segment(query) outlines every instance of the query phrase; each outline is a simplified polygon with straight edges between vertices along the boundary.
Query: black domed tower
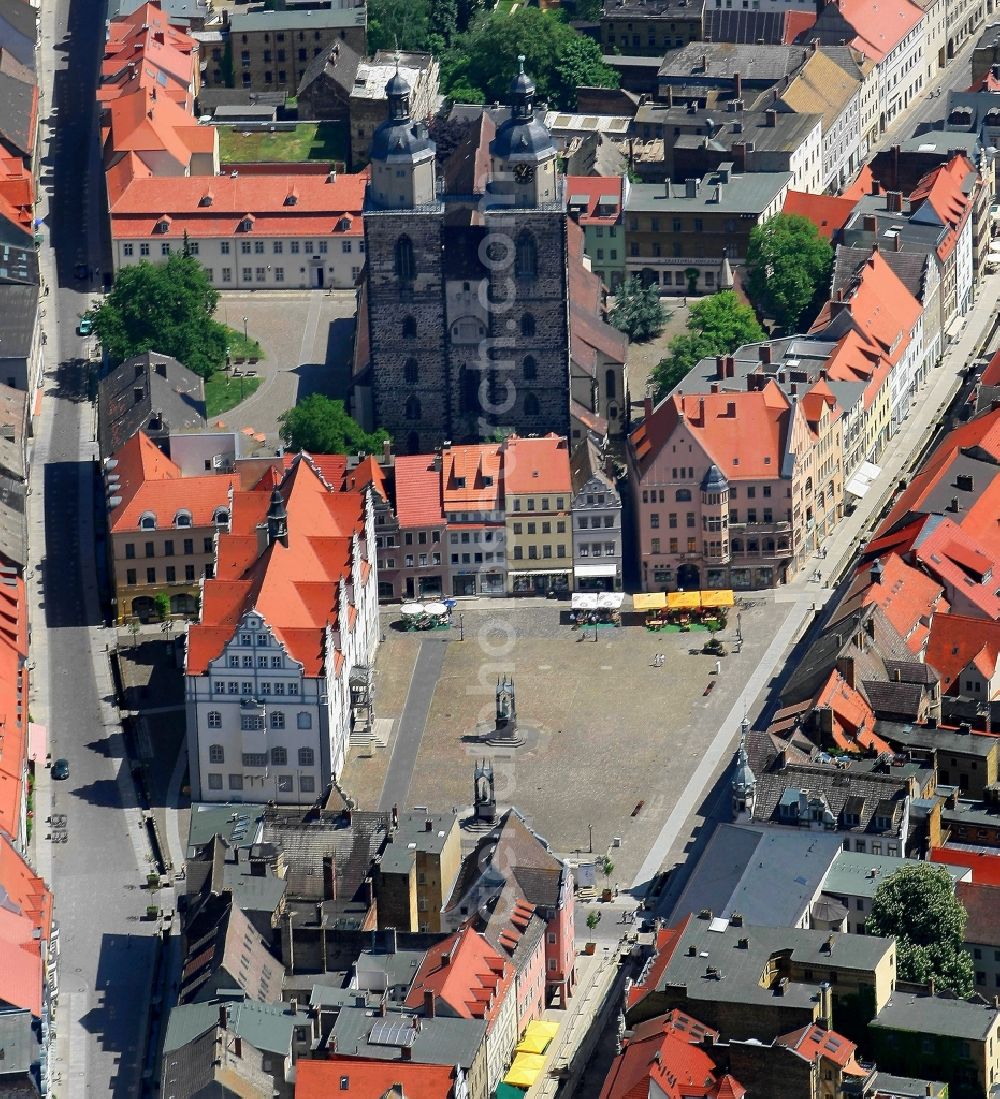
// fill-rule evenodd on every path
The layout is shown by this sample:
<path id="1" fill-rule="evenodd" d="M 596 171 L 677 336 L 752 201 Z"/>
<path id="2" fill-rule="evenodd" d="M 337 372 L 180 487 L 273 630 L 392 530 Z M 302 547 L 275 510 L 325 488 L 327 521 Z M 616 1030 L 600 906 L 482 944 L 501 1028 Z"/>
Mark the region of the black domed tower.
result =
<path id="1" fill-rule="evenodd" d="M 387 119 L 374 132 L 370 156 L 371 166 L 370 205 L 382 209 L 409 209 L 431 203 L 435 197 L 435 144 L 429 137 L 426 125 L 413 121 L 410 115 L 410 86 L 397 70 L 385 87 L 389 108 Z"/>
<path id="2" fill-rule="evenodd" d="M 524 69 L 524 55 L 518 55 L 518 71 L 509 88 L 511 115 L 499 128 L 490 146 L 491 164 L 490 193 L 502 197 L 504 206 L 531 207 L 553 203 L 558 200 L 557 151 L 551 135 L 543 123 L 536 118 L 534 105 L 535 85 Z"/>

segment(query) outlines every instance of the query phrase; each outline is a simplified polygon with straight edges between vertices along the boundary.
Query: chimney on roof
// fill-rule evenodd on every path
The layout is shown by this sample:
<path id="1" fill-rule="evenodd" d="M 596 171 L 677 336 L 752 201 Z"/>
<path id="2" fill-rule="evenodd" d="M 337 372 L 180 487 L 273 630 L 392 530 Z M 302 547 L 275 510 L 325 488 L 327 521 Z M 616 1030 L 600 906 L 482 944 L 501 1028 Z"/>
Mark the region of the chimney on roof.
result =
<path id="1" fill-rule="evenodd" d="M 814 38 L 810 44 L 810 49 L 813 54 L 817 53 L 819 48 L 819 42 L 818 38 Z"/>
<path id="2" fill-rule="evenodd" d="M 237 1059 L 242 1059 L 242 1041 L 241 1036 L 237 1035 L 234 1038 L 234 1054 Z"/>
<path id="3" fill-rule="evenodd" d="M 726 408 L 726 416 L 729 418 L 736 418 L 736 401 L 728 401 Z"/>
<path id="4" fill-rule="evenodd" d="M 727 355 L 725 361 L 725 377 L 729 378 L 733 378 L 735 374 L 735 357 L 732 355 Z"/>
<path id="5" fill-rule="evenodd" d="M 400 1047 L 400 1059 L 403 1061 L 412 1061 L 412 1050 L 410 1046 L 405 1045 Z"/>
<path id="6" fill-rule="evenodd" d="M 720 391 L 720 386 L 718 381 L 712 381 L 710 385 L 710 390 L 712 394 L 718 394 Z"/>
<path id="7" fill-rule="evenodd" d="M 653 401 L 651 396 L 647 393 L 644 397 L 644 419 L 648 420 L 651 416 L 653 412 Z"/>
<path id="8" fill-rule="evenodd" d="M 872 189 L 871 194 L 874 196 L 879 196 L 881 193 L 881 185 L 879 180 L 874 179 L 872 185 Z"/>
<path id="9" fill-rule="evenodd" d="M 672 86 L 668 84 L 666 88 L 666 106 L 671 109 L 674 105 L 673 96 L 673 90 Z"/>
<path id="10" fill-rule="evenodd" d="M 434 992 L 430 989 L 424 989 L 424 1008 L 426 1017 L 432 1019 L 436 1017 L 436 1005 Z"/>
<path id="11" fill-rule="evenodd" d="M 765 126 L 768 128 L 775 128 L 776 126 L 777 111 L 772 108 L 768 108 L 765 112 Z"/>
<path id="12" fill-rule="evenodd" d="M 887 203 L 887 207 L 890 212 L 898 213 L 902 213 L 902 193 L 899 191 L 890 191 L 886 193 Z"/>
<path id="13" fill-rule="evenodd" d="M 876 559 L 871 568 L 870 573 L 871 579 L 873 583 L 880 583 L 883 576 L 883 565 L 881 559 Z"/>
<path id="14" fill-rule="evenodd" d="M 701 63 L 701 68 L 703 73 L 707 73 L 708 67 L 708 55 L 703 52 Z"/>
<path id="15" fill-rule="evenodd" d="M 225 1029 L 228 1021 L 227 1016 L 227 1004 L 223 1003 L 219 1005 L 219 1019 L 218 1024 L 220 1028 Z"/>
<path id="16" fill-rule="evenodd" d="M 772 361 L 772 349 L 770 344 L 765 343 L 760 345 L 759 350 L 759 361 L 765 365 L 770 365 Z"/>
<path id="17" fill-rule="evenodd" d="M 691 198 L 696 198 L 698 194 L 698 185 L 699 181 L 696 179 L 686 179 L 685 183 L 686 193 L 686 197 Z"/>
<path id="18" fill-rule="evenodd" d="M 735 72 L 733 76 L 733 80 L 735 96 L 736 99 L 741 99 L 743 93 L 742 76 L 739 72 Z"/>
<path id="19" fill-rule="evenodd" d="M 863 216 L 863 231 L 867 233 L 873 233 L 877 232 L 877 217 L 873 214 L 867 214 Z"/>
<path id="20" fill-rule="evenodd" d="M 276 485 L 271 495 L 269 508 L 267 514 L 268 545 L 278 541 L 286 548 L 288 547 L 288 521 L 284 500 L 279 489 Z"/>

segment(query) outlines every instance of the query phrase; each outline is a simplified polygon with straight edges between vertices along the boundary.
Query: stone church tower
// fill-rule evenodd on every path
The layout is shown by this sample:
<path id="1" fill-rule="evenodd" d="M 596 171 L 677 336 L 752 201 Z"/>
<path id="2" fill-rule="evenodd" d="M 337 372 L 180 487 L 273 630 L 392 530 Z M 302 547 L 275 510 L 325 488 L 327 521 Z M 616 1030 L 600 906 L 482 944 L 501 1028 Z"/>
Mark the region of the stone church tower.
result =
<path id="1" fill-rule="evenodd" d="M 365 215 L 368 330 L 375 424 L 389 429 L 401 451 L 427 452 L 446 441 L 474 441 L 502 431 L 569 434 L 570 418 L 566 210 L 555 145 L 545 126 L 534 115 L 534 87 L 520 60 L 519 72 L 510 85 L 511 115 L 496 130 L 486 114 L 452 156 L 472 168 L 448 172 L 438 181 L 434 146 L 423 124 L 410 119 L 410 87 L 397 74 L 388 83 L 389 116 L 374 135 Z"/>

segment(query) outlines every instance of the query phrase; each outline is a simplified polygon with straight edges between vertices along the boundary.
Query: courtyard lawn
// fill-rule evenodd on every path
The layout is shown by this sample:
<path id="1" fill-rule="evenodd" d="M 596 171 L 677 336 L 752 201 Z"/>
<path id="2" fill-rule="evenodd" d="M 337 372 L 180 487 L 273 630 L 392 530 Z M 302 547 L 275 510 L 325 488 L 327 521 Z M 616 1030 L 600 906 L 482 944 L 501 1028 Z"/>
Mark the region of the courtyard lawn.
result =
<path id="1" fill-rule="evenodd" d="M 243 333 L 235 329 L 227 328 L 227 344 L 231 359 L 236 360 L 254 359 L 260 361 L 266 357 L 261 345 L 255 339 L 244 337 Z"/>
<path id="2" fill-rule="evenodd" d="M 261 376 L 228 378 L 224 371 L 219 371 L 204 382 L 207 417 L 210 421 L 237 405 L 254 393 L 263 380 Z"/>
<path id="3" fill-rule="evenodd" d="M 225 165 L 244 163 L 300 163 L 308 161 L 319 161 L 343 164 L 346 160 L 346 132 L 343 124 L 331 122 L 298 123 L 293 129 L 271 132 L 267 130 L 245 131 L 229 125 L 218 127 L 221 162 Z"/>

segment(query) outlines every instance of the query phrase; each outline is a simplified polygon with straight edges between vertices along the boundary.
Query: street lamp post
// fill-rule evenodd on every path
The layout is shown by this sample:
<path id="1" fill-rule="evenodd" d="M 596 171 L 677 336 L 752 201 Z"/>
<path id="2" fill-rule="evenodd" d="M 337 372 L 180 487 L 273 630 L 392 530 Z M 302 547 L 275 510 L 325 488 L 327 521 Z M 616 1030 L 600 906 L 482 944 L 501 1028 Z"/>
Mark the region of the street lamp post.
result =
<path id="1" fill-rule="evenodd" d="M 244 337 L 247 342 L 248 340 L 248 317 L 243 315 L 242 321 L 243 319 Z"/>
<path id="2" fill-rule="evenodd" d="M 742 617 L 740 611 L 737 614 L 737 619 L 736 640 L 742 643 L 743 639 L 742 628 Z"/>
<path id="3" fill-rule="evenodd" d="M 460 641 L 464 641 L 464 613 L 460 612 L 459 619 Z"/>

